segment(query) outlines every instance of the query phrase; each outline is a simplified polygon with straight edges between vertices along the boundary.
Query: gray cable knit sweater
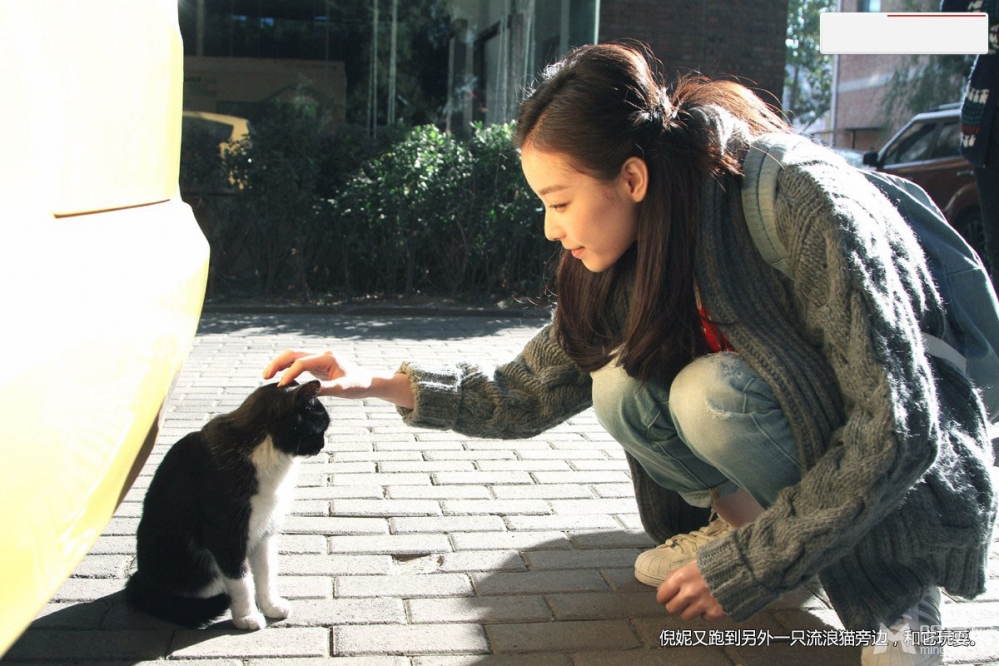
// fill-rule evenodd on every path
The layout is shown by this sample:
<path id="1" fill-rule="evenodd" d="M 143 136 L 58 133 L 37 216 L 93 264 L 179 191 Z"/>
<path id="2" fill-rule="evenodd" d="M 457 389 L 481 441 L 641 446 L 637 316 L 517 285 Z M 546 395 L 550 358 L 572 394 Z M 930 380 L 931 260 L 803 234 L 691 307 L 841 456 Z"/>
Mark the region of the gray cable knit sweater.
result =
<path id="1" fill-rule="evenodd" d="M 942 308 L 914 236 L 874 187 L 821 148 L 781 171 L 776 214 L 777 230 L 790 255 L 790 280 L 766 264 L 755 249 L 742 216 L 738 182 L 705 184 L 702 202 L 702 225 L 697 248 L 697 279 L 702 300 L 731 344 L 772 387 L 791 425 L 805 472 L 800 483 L 786 489 L 759 519 L 700 549 L 697 562 L 713 595 L 734 620 L 744 621 L 771 601 L 817 574 L 847 629 L 873 629 L 896 620 L 933 583 L 970 598 L 984 591 L 988 550 L 997 505 L 990 474 L 991 454 L 982 405 L 969 381 L 950 364 L 925 355 L 919 330 L 932 333 L 943 324 Z M 403 364 L 415 391 L 415 409 L 399 409 L 408 424 L 497 438 L 525 438 L 543 431 L 591 405 L 591 381 L 562 351 L 549 324 L 534 337 L 516 359 L 489 372 L 473 365 Z M 655 494 L 637 497 L 643 518 L 655 514 Z M 729 149 L 738 149 L 739 140 L 728 140 Z"/>

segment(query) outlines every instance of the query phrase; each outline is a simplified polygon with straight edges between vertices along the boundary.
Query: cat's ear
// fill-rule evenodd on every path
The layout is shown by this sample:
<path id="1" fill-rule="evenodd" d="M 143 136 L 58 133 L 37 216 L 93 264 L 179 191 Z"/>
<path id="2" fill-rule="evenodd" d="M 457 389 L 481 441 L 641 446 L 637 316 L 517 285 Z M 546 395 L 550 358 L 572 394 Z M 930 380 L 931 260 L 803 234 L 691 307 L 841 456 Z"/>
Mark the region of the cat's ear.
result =
<path id="1" fill-rule="evenodd" d="M 321 382 L 317 380 L 312 380 L 297 387 L 295 391 L 297 399 L 307 402 L 317 398 L 321 389 Z"/>

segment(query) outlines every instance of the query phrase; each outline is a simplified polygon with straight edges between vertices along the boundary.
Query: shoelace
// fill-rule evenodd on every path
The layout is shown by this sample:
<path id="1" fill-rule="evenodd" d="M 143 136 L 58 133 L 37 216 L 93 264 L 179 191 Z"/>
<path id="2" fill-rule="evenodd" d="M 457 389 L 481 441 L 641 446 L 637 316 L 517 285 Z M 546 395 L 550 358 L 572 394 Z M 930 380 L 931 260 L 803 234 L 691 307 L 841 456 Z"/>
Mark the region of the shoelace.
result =
<path id="1" fill-rule="evenodd" d="M 693 545 L 699 545 L 711 540 L 715 536 L 729 527 L 722 519 L 716 518 L 707 525 L 692 532 L 677 535 L 664 542 L 660 548 L 682 548 L 686 542 L 692 542 Z"/>

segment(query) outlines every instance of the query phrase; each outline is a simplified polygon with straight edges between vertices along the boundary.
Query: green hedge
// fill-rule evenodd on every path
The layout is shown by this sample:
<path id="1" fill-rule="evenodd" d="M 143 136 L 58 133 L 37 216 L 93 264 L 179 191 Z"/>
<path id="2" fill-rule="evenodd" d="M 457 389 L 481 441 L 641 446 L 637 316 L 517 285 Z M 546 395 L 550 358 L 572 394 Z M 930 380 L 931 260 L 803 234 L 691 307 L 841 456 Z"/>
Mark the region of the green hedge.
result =
<path id="1" fill-rule="evenodd" d="M 549 263 L 557 249 L 544 239 L 542 207 L 525 182 L 512 141 L 513 125 L 475 126 L 467 139 L 458 138 L 431 125 L 409 128 L 380 128 L 378 141 L 369 140 L 362 128 L 342 126 L 330 135 L 320 132 L 315 118 L 307 109 L 277 106 L 254 126 L 250 142 L 220 159 L 217 145 L 187 150 L 181 176 L 182 193 L 193 207 L 213 250 L 208 297 L 287 297 L 314 301 L 374 295 L 420 294 L 461 298 L 544 297 Z"/>

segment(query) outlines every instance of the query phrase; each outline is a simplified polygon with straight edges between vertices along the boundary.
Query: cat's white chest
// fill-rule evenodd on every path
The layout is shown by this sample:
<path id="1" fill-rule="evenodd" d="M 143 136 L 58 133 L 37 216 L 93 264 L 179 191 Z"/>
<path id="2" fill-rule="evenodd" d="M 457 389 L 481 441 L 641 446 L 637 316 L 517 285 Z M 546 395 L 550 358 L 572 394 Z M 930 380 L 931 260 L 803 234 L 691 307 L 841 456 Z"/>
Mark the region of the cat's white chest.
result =
<path id="1" fill-rule="evenodd" d="M 254 450 L 251 458 L 256 469 L 257 492 L 250 500 L 249 540 L 251 545 L 255 544 L 264 536 L 275 531 L 280 520 L 287 510 L 292 500 L 298 462 L 296 458 L 275 449 L 270 438 L 266 438 Z"/>

